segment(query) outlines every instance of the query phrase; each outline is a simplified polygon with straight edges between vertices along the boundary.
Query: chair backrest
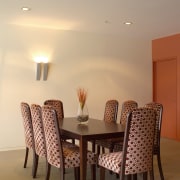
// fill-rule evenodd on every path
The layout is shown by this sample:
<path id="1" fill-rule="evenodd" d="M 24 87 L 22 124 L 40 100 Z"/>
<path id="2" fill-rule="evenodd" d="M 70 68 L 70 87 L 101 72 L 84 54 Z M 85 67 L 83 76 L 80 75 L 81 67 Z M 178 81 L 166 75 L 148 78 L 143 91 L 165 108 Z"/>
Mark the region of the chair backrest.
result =
<path id="1" fill-rule="evenodd" d="M 33 130 L 32 121 L 30 108 L 28 104 L 29 103 L 21 102 L 21 112 L 23 120 L 24 129 L 25 139 L 26 147 L 33 149 L 34 149 L 34 137 Z"/>
<path id="2" fill-rule="evenodd" d="M 47 156 L 47 160 L 49 163 L 50 164 L 58 168 L 63 167 L 64 163 L 62 149 L 62 141 L 60 133 L 58 121 L 56 112 L 53 108 L 52 106 L 44 105 L 42 108 L 42 116 L 44 131 L 46 144 Z"/>
<path id="3" fill-rule="evenodd" d="M 44 105 L 48 105 L 53 107 L 56 111 L 58 119 L 59 120 L 63 119 L 64 117 L 64 112 L 63 105 L 62 101 L 54 99 L 48 99 L 50 100 L 46 100 L 44 103 Z"/>
<path id="4" fill-rule="evenodd" d="M 151 108 L 155 109 L 156 113 L 156 121 L 155 132 L 154 145 L 155 147 L 160 146 L 160 140 L 161 130 L 162 120 L 163 106 L 162 104 L 154 102 L 149 103 L 145 104 L 145 107 Z"/>
<path id="5" fill-rule="evenodd" d="M 126 124 L 128 113 L 129 115 L 129 112 L 138 107 L 138 103 L 136 101 L 132 100 L 126 100 L 128 101 L 124 101 L 122 104 L 121 114 L 120 119 L 120 123 L 122 124 Z"/>
<path id="6" fill-rule="evenodd" d="M 142 107 L 144 108 L 138 108 L 129 113 L 128 118 L 126 125 L 123 148 L 122 162 L 121 169 L 121 174 L 135 174 L 151 171 L 153 167 L 153 149 L 154 133 L 155 129 L 156 113 L 153 109 Z"/>
<path id="7" fill-rule="evenodd" d="M 117 100 L 109 100 L 106 102 L 104 116 L 104 121 L 107 122 L 112 122 L 117 120 L 118 106 L 119 104 Z"/>
<path id="8" fill-rule="evenodd" d="M 42 118 L 41 111 L 41 106 L 36 104 L 32 104 L 30 109 L 31 109 L 32 122 L 34 135 L 35 148 L 36 154 L 40 156 L 41 157 L 46 157 L 46 153 L 45 138 L 44 134 Z"/>

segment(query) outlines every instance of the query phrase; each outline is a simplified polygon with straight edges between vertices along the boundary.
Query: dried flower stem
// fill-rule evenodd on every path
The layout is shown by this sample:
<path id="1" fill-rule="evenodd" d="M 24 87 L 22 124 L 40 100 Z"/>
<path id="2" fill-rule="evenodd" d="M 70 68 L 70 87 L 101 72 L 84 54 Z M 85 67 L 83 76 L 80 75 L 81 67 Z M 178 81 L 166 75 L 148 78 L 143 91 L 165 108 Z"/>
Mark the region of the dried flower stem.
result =
<path id="1" fill-rule="evenodd" d="M 81 109 L 83 110 L 87 97 L 87 91 L 86 90 L 82 88 L 78 88 L 77 91 L 78 98 L 80 103 Z"/>

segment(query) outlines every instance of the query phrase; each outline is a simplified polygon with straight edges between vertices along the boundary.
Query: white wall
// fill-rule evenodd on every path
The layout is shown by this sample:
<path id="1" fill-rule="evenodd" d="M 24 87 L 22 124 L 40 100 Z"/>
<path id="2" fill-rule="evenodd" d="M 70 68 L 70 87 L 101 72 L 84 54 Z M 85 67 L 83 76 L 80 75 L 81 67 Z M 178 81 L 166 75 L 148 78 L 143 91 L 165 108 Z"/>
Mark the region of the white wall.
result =
<path id="1" fill-rule="evenodd" d="M 62 99 L 64 106 L 65 116 L 75 116 L 77 109 L 77 101 L 76 88 L 81 87 L 88 89 L 88 96 L 87 103 L 90 116 L 94 118 L 102 119 L 104 110 L 105 102 L 109 99 L 115 99 L 119 100 L 119 111 L 118 120 L 119 118 L 122 101 L 129 99 L 133 99 L 137 101 L 140 106 L 152 100 L 152 82 L 151 41 L 138 38 L 132 39 L 124 36 L 74 32 L 70 31 L 60 31 L 8 25 L 1 27 L 0 40 L 0 150 L 16 149 L 24 147 L 24 134 L 20 109 L 20 102 L 23 101 L 30 103 L 37 103 L 42 105 L 44 100 L 50 98 Z M 45 52 L 50 58 L 50 67 L 47 81 L 35 81 L 35 64 L 32 59 L 33 55 L 38 54 L 38 52 Z"/>

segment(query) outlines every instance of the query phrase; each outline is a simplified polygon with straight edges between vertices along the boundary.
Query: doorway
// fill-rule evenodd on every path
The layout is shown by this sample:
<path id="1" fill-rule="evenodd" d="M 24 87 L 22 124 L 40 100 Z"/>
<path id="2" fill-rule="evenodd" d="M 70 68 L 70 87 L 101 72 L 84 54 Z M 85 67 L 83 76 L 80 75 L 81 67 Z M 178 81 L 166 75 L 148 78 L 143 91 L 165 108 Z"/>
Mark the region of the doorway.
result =
<path id="1" fill-rule="evenodd" d="M 163 104 L 163 116 L 162 123 L 161 136 L 164 137 L 173 139 L 177 139 L 177 58 L 170 58 L 168 59 L 163 59 L 157 60 L 153 62 L 153 101 Z"/>

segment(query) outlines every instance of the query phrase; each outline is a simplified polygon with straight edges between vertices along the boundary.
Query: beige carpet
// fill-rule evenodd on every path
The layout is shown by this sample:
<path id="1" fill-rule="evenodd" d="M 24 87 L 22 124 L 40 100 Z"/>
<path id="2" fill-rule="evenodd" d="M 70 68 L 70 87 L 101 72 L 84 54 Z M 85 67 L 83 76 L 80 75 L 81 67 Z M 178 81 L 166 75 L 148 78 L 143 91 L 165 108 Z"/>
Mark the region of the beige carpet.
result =
<path id="1" fill-rule="evenodd" d="M 9 179 L 18 180 L 28 180 L 33 179 L 31 175 L 32 167 L 32 152 L 30 152 L 30 155 L 27 168 L 25 169 L 23 168 L 23 164 L 24 160 L 25 150 L 15 150 L 17 151 L 12 151 L 0 152 L 0 180 L 11 180 Z M 180 180 L 180 142 L 174 141 L 175 140 L 162 139 L 161 144 L 161 148 L 162 162 L 165 179 L 166 180 Z M 39 164 L 37 175 L 37 180 L 44 180 L 45 176 L 45 161 L 44 159 L 40 159 Z M 59 172 L 56 168 L 52 168 L 52 170 L 50 180 L 59 180 Z M 158 171 L 156 158 L 154 160 L 155 180 L 160 180 L 159 174 Z M 66 171 L 66 179 L 69 180 L 74 179 L 73 172 L 72 168 Z M 116 176 L 114 175 L 110 175 L 108 171 L 106 174 L 106 180 L 117 180 Z M 90 174 L 89 169 L 88 167 L 87 179 L 88 180 L 90 179 Z M 99 169 L 97 169 L 97 179 L 99 179 Z M 138 178 L 141 179 L 141 177 Z"/>

